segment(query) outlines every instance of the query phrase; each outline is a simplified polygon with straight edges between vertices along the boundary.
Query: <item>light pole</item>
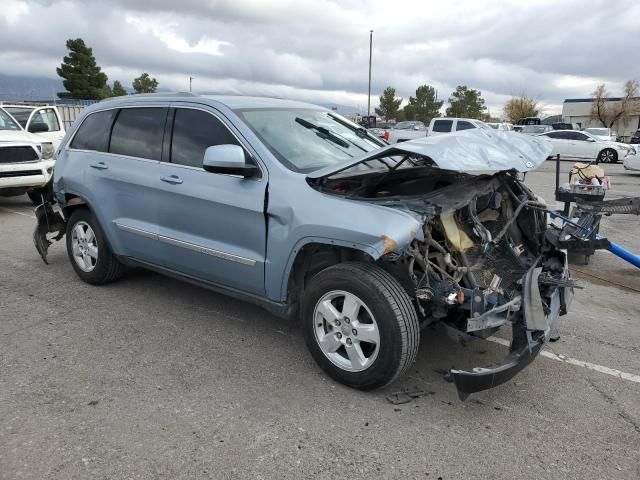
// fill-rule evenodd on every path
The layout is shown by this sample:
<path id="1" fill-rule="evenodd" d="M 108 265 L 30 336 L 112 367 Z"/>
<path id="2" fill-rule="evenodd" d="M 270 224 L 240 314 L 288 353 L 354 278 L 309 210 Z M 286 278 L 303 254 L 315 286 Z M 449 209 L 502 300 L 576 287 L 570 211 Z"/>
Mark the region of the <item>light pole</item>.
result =
<path id="1" fill-rule="evenodd" d="M 371 89 L 371 76 L 372 54 L 372 36 L 373 30 L 370 30 L 370 43 L 369 66 L 368 89 L 368 95 L 367 118 L 367 125 L 369 125 L 370 118 L 370 111 Z"/>
<path id="2" fill-rule="evenodd" d="M 192 83 L 193 77 L 191 76 L 189 76 L 189 92 L 192 92 Z"/>

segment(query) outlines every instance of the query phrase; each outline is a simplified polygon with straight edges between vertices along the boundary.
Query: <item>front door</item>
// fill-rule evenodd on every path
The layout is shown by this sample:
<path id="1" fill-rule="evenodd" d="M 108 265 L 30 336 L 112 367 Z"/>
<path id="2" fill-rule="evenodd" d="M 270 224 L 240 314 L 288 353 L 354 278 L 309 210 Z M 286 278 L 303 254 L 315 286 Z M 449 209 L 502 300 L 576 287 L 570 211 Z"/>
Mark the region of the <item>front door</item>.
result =
<path id="1" fill-rule="evenodd" d="M 38 125 L 41 129 L 37 131 L 37 135 L 38 135 L 52 142 L 52 144 L 56 150 L 65 134 L 64 130 L 56 111 L 50 107 L 42 107 L 34 110 L 29 119 L 26 128 L 27 131 L 32 131 L 34 125 Z M 43 126 L 46 126 L 47 130 L 46 131 L 42 131 Z"/>
<path id="2" fill-rule="evenodd" d="M 213 145 L 234 144 L 243 146 L 221 119 L 211 110 L 185 108 L 170 109 L 167 135 L 171 135 L 168 149 L 169 161 L 161 163 L 162 173 L 157 180 L 163 192 L 159 206 L 159 240 L 166 267 L 188 276 L 255 294 L 264 294 L 264 269 L 266 246 L 266 226 L 264 212 L 267 177 L 263 168 L 262 178 L 246 178 L 207 172 L 201 167 L 206 148 Z"/>

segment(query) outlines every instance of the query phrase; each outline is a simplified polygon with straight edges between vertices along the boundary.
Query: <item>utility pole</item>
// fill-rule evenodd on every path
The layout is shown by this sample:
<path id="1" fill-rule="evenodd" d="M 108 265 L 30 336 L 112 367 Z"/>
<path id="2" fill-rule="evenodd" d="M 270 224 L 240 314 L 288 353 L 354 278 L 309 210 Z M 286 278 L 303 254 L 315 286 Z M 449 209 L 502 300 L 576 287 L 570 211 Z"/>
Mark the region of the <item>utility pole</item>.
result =
<path id="1" fill-rule="evenodd" d="M 192 81 L 194 77 L 190 76 L 189 77 L 189 92 L 192 92 Z"/>
<path id="2" fill-rule="evenodd" d="M 370 110 L 371 90 L 371 77 L 372 55 L 372 36 L 373 30 L 370 30 L 370 41 L 369 70 L 368 93 L 367 119 L 367 125 L 369 125 Z"/>

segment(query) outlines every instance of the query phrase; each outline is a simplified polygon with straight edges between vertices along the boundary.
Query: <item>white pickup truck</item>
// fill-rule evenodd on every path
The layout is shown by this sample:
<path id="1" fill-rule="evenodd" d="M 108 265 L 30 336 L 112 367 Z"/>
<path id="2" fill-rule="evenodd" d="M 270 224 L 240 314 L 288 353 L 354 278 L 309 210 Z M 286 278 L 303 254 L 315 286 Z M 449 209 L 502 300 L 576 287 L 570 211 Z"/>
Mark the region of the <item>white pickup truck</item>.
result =
<path id="1" fill-rule="evenodd" d="M 64 124 L 61 116 L 56 106 L 48 105 L 8 104 L 2 104 L 0 107 L 10 114 L 22 127 L 26 131 L 37 135 L 51 142 L 56 150 L 65 134 Z"/>
<path id="2" fill-rule="evenodd" d="M 0 106 L 0 196 L 9 196 L 27 194 L 34 204 L 42 203 L 42 195 L 50 185 L 54 163 L 54 145 L 50 139 L 25 131 L 16 119 Z"/>
<path id="3" fill-rule="evenodd" d="M 486 129 L 491 129 L 488 125 L 480 120 L 464 118 L 446 117 L 440 117 L 432 119 L 428 128 L 428 136 L 438 135 L 477 128 Z"/>

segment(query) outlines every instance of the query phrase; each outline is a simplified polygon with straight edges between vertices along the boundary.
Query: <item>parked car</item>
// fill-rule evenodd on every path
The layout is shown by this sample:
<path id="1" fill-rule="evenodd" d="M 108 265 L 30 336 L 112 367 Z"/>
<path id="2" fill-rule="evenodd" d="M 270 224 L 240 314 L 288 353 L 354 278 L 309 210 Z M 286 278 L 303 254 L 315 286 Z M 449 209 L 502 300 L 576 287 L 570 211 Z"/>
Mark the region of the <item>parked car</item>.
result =
<path id="1" fill-rule="evenodd" d="M 608 163 L 614 163 L 629 156 L 636 155 L 636 150 L 631 146 L 621 143 L 609 141 L 604 141 L 597 138 L 585 131 L 564 130 L 566 131 L 551 131 L 542 135 L 547 137 L 553 147 L 552 156 L 559 154 L 563 159 L 572 160 L 580 159 Z"/>
<path id="2" fill-rule="evenodd" d="M 65 134 L 64 124 L 56 106 L 46 105 L 48 106 L 16 105 L 7 104 L 0 106 L 6 111 L 10 113 L 20 124 L 25 130 L 44 138 L 52 143 L 56 150 Z"/>
<path id="3" fill-rule="evenodd" d="M 514 336 L 506 364 L 468 371 L 450 370 L 461 397 L 505 382 L 532 361 L 549 338 L 557 318 L 565 312 L 572 296 L 564 252 L 555 247 L 539 198 L 520 182 L 516 170 L 525 172 L 540 166 L 551 150 L 542 140 L 503 132 L 467 132 L 386 145 L 354 123 L 321 107 L 287 100 L 232 96 L 148 95 L 105 100 L 84 110 L 60 148 L 54 176 L 54 197 L 63 215 L 54 213 L 51 203 L 38 207 L 34 243 L 45 260 L 48 246 L 47 232 L 65 233 L 69 260 L 80 279 L 91 284 L 104 284 L 123 276 L 128 265 L 145 267 L 256 303 L 281 316 L 298 316 L 304 338 L 317 364 L 335 380 L 356 388 L 371 389 L 389 384 L 405 372 L 416 358 L 421 330 L 428 324 L 441 321 L 467 335 L 485 338 L 507 323 Z"/>
<path id="4" fill-rule="evenodd" d="M 431 136 L 478 128 L 484 129 L 488 129 L 491 127 L 479 120 L 462 118 L 444 117 L 439 117 L 431 120 L 428 130 L 428 135 Z"/>
<path id="5" fill-rule="evenodd" d="M 632 144 L 640 144 L 640 129 L 638 129 L 632 136 L 629 143 Z"/>
<path id="6" fill-rule="evenodd" d="M 394 128 L 386 132 L 388 132 L 385 138 L 389 143 L 395 143 L 402 142 L 418 138 L 425 137 L 427 134 L 427 128 L 422 121 L 404 121 L 396 124 Z"/>
<path id="7" fill-rule="evenodd" d="M 640 154 L 635 154 L 637 155 L 631 155 L 626 157 L 623 162 L 623 165 L 626 170 L 635 171 L 639 171 L 640 173 Z"/>
<path id="8" fill-rule="evenodd" d="M 23 130 L 20 124 L 7 112 L 0 107 L 0 196 L 9 196 L 27 194 L 32 201 L 37 204 L 42 203 L 42 194 L 51 180 L 54 163 L 54 149 L 51 142 L 46 141 L 42 138 Z"/>
<path id="9" fill-rule="evenodd" d="M 523 125 L 519 131 L 524 134 L 531 135 L 536 135 L 554 130 L 550 125 Z"/>
<path id="10" fill-rule="evenodd" d="M 617 138 L 617 133 L 609 128 L 585 128 L 584 131 L 589 134 L 593 137 L 599 139 L 597 140 L 616 142 Z"/>

